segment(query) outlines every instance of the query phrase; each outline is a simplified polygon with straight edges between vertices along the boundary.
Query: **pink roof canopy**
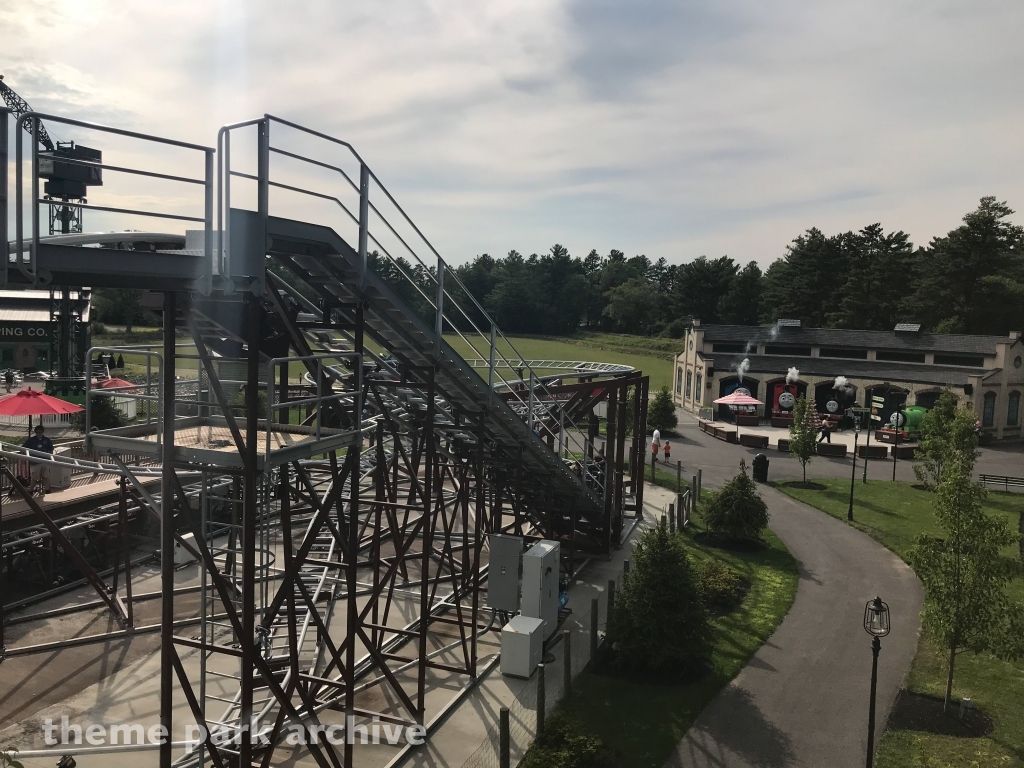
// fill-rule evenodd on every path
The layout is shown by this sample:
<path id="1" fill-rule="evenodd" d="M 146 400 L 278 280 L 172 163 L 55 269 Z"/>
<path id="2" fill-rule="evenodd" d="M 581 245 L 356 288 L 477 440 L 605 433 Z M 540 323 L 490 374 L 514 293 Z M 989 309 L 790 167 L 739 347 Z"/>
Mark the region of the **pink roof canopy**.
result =
<path id="1" fill-rule="evenodd" d="M 714 400 L 714 404 L 733 406 L 748 406 L 763 405 L 763 403 L 755 398 L 737 391 L 733 391 L 730 395 Z"/>

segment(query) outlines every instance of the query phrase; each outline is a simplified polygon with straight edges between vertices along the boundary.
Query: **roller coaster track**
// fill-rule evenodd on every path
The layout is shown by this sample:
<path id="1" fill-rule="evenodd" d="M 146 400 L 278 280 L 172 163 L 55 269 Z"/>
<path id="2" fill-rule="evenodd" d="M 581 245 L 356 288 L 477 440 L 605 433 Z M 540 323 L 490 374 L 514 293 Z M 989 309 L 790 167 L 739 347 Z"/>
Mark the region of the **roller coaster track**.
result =
<path id="1" fill-rule="evenodd" d="M 102 459 L 71 459 L 0 444 L 0 457 L 122 476 L 122 504 L 134 504 L 160 522 L 162 562 L 161 713 L 172 724 L 174 697 L 184 693 L 193 721 L 207 727 L 208 740 L 183 752 L 169 743 L 160 750 L 160 767 L 235 764 L 268 767 L 287 724 L 313 726 L 338 712 L 343 730 L 374 717 L 405 725 L 430 723 L 426 692 L 432 674 L 456 675 L 471 686 L 490 661 L 479 659 L 477 640 L 498 618 L 482 601 L 489 533 L 559 540 L 567 577 L 581 556 L 608 554 L 622 530 L 625 487 L 642 469 L 648 379 L 627 365 L 524 359 L 350 144 L 270 115 L 222 128 L 215 149 L 49 115 L 25 113 L 17 122 L 13 217 L 0 200 L 0 282 L 7 284 L 134 287 L 160 293 L 164 341 L 159 353 L 158 418 L 151 424 L 88 432 L 86 447 Z M 198 210 L 156 195 L 145 212 L 104 206 L 90 198 L 89 207 L 113 213 L 163 217 L 201 227 L 178 242 L 166 236 L 61 240 L 41 237 L 38 169 L 23 147 L 24 130 L 43 120 L 126 138 L 197 158 L 202 170 L 134 168 L 129 173 L 203 192 Z M 201 565 L 200 631 L 192 638 L 174 633 L 175 579 L 170 553 L 177 543 Z M 352 766 L 354 745 L 309 744 L 309 755 L 319 766 Z M 390 709 L 379 713 L 357 705 L 356 695 L 378 685 Z M 0 180 L 7 189 L 8 118 L 0 109 Z M 232 139 L 243 132 L 255 133 L 256 153 L 232 153 Z M 93 583 L 112 611 L 124 618 L 108 588 Z M 594 411 L 600 407 L 607 427 L 600 447 Z M 131 454 L 146 456 L 160 466 L 130 467 Z M 122 167 L 107 166 L 104 194 Z M 56 524 L 45 532 L 72 547 Z M 193 348 L 175 343 L 180 330 L 188 332 Z M 87 415 L 102 393 L 87 393 Z M 194 381 L 175 378 L 185 368 L 196 372 Z M 237 207 L 238 199 L 255 200 L 255 209 Z M 9 217 L 17 229 L 13 240 L 5 232 Z M 146 485 L 159 475 L 159 493 Z"/>

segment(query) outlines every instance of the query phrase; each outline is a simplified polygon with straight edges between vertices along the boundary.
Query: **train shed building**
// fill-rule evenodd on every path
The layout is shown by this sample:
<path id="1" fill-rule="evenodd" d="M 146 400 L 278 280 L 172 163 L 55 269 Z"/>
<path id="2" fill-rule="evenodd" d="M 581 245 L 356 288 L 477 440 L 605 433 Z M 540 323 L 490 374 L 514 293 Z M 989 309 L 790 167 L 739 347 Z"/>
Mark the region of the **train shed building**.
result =
<path id="1" fill-rule="evenodd" d="M 716 410 L 713 401 L 742 387 L 766 404 L 757 415 L 784 420 L 794 398 L 804 395 L 823 413 L 831 402 L 866 404 L 873 397 L 884 397 L 883 419 L 894 410 L 911 404 L 930 408 L 947 386 L 975 414 L 983 429 L 996 439 L 1021 437 L 1021 396 L 1024 391 L 1024 343 L 1018 330 L 1005 337 L 924 333 L 917 324 L 901 324 L 889 332 L 803 327 L 798 320 L 782 320 L 767 326 L 703 325 L 695 318 L 683 338 L 683 349 L 674 359 L 673 400 L 690 412 L 730 419 L 729 409 Z M 836 377 L 846 378 L 837 391 Z"/>
<path id="2" fill-rule="evenodd" d="M 86 288 L 67 291 L 66 301 L 62 301 L 61 291 L 39 290 L 0 290 L 0 369 L 14 368 L 24 372 L 56 370 L 60 353 L 60 326 L 62 315 L 67 317 L 71 356 L 80 355 L 88 348 L 91 301 L 91 291 Z"/>

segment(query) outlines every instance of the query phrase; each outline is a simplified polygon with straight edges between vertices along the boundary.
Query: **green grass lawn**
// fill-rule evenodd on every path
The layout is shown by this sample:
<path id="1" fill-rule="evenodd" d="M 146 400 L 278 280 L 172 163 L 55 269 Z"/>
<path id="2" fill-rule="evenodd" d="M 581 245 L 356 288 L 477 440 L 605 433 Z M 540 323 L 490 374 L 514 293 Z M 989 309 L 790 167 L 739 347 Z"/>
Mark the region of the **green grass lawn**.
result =
<path id="1" fill-rule="evenodd" d="M 616 363 L 630 365 L 638 368 L 651 377 L 650 386 L 652 393 L 661 387 L 670 385 L 672 373 L 672 361 L 656 355 L 660 354 L 637 346 L 637 352 L 630 351 L 630 347 L 621 345 L 604 347 L 593 344 L 582 345 L 574 339 L 561 339 L 534 337 L 511 337 L 511 347 L 499 341 L 499 351 L 509 359 L 517 352 L 523 359 L 532 360 L 540 359 Z M 468 358 L 480 357 L 487 359 L 489 352 L 484 339 L 466 336 L 476 350 L 456 334 L 444 337 L 458 353 Z M 537 370 L 538 374 L 544 375 L 550 371 Z M 639 337 L 624 337 L 630 339 Z"/>
<path id="2" fill-rule="evenodd" d="M 958 657 L 953 695 L 955 700 L 967 695 L 994 720 L 995 729 L 988 737 L 967 739 L 906 730 L 888 730 L 880 741 L 876 765 L 880 768 L 900 768 L 907 766 L 946 768 L 1024 765 L 1024 660 L 1009 664 L 986 654 L 977 655 L 966 653 Z M 857 481 L 855 489 L 854 526 L 864 531 L 904 559 L 920 533 L 939 533 L 932 511 L 933 495 L 905 483 L 870 481 L 865 485 Z M 945 653 L 923 632 L 906 686 L 911 692 L 944 696 L 946 675 Z M 804 489 L 798 484 L 775 484 L 784 493 L 846 521 L 850 485 L 843 480 L 815 479 L 814 483 L 826 486 L 825 490 Z M 1024 495 L 990 492 L 986 504 L 987 511 L 1006 518 L 1012 530 L 1016 530 L 1020 511 L 1024 505 Z M 1017 578 L 1008 589 L 1013 600 L 1024 599 L 1024 578 Z M 1015 556 L 1016 548 L 1006 550 L 1007 556 Z"/>
<path id="3" fill-rule="evenodd" d="M 713 671 L 700 681 L 689 685 L 649 683 L 585 672 L 574 682 L 572 695 L 564 704 L 564 709 L 588 731 L 595 734 L 631 768 L 660 768 L 696 718 L 718 691 L 736 675 L 755 651 L 772 633 L 788 610 L 795 595 L 798 578 L 796 564 L 781 540 L 770 531 L 764 533 L 769 548 L 755 553 L 735 553 L 698 545 L 691 536 L 701 529 L 694 525 L 687 529 L 688 551 L 694 562 L 717 558 L 735 569 L 751 582 L 751 589 L 738 609 L 731 614 L 713 621 L 716 646 L 713 658 Z"/>

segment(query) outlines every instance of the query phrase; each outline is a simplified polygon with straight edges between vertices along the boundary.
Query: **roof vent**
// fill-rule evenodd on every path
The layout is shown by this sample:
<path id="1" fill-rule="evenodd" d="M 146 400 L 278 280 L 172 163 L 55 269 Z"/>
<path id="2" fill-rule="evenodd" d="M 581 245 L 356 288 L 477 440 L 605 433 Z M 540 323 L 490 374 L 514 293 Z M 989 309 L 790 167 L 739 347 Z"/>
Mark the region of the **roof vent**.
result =
<path id="1" fill-rule="evenodd" d="M 777 320 L 777 326 L 781 328 L 786 327 L 801 328 L 801 321 L 798 319 L 781 319 L 781 318 Z"/>
<path id="2" fill-rule="evenodd" d="M 898 323 L 894 328 L 894 333 L 907 333 L 916 334 L 921 332 L 921 324 L 917 323 Z"/>

